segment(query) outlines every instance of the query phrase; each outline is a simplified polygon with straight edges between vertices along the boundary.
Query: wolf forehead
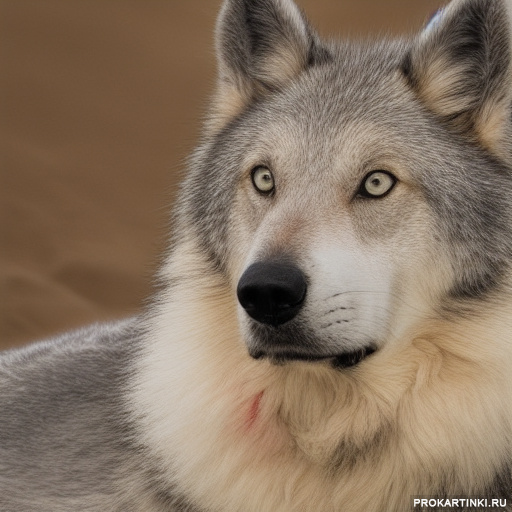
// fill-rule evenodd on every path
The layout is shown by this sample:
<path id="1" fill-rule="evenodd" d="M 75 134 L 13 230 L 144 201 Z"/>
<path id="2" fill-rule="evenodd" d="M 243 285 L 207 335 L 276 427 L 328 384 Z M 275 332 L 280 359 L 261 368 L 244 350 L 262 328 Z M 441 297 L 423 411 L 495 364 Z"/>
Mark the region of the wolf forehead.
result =
<path id="1" fill-rule="evenodd" d="M 408 88 L 399 66 L 407 50 L 407 45 L 399 42 L 384 42 L 376 45 L 328 44 L 328 57 L 310 66 L 283 86 L 248 101 L 242 110 L 232 117 L 218 130 L 207 133 L 192 162 L 192 180 L 197 187 L 197 192 L 207 200 L 211 198 L 212 187 L 206 184 L 219 183 L 225 189 L 235 187 L 241 175 L 252 165 L 278 165 L 279 158 L 298 164 L 297 171 L 306 170 L 322 172 L 317 177 L 328 176 L 334 162 L 343 159 L 343 149 L 354 150 L 353 138 L 362 147 L 358 153 L 362 161 L 372 158 L 377 143 L 384 152 L 394 140 L 399 149 L 403 138 L 426 131 L 425 124 L 418 119 L 418 111 L 423 112 Z M 410 126 L 408 134 L 403 128 L 407 122 Z M 376 140 L 370 140 L 373 132 Z"/>
<path id="2" fill-rule="evenodd" d="M 292 162 L 297 165 L 295 175 L 307 179 L 307 172 L 314 173 L 319 181 L 328 184 L 326 177 L 333 176 L 342 181 L 350 177 L 338 171 L 348 162 L 358 172 L 366 165 L 383 166 L 407 161 L 403 168 L 420 185 L 428 186 L 428 174 L 437 168 L 445 170 L 450 161 L 477 161 L 485 157 L 478 148 L 468 147 L 465 140 L 453 136 L 446 145 L 447 129 L 422 104 L 409 86 L 403 69 L 410 47 L 407 40 L 385 40 L 373 43 L 335 42 L 324 43 L 326 53 L 284 84 L 251 97 L 240 111 L 231 117 L 217 130 L 209 130 L 192 159 L 187 200 L 201 225 L 214 216 L 225 220 L 228 211 L 221 212 L 215 207 L 230 204 L 240 179 L 252 166 L 261 165 L 275 166 L 274 172 L 282 172 Z M 354 182 L 347 180 L 347 188 L 356 187 L 357 175 Z M 286 164 L 279 169 L 279 159 Z"/>
<path id="3" fill-rule="evenodd" d="M 245 109 L 227 123 L 215 138 L 216 143 L 234 138 L 241 149 L 252 148 L 255 142 L 270 144 L 269 133 L 260 130 L 263 125 L 267 130 L 278 129 L 284 138 L 290 132 L 290 139 L 300 131 L 307 131 L 308 139 L 292 139 L 299 143 L 313 145 L 343 135 L 352 124 L 373 123 L 399 126 L 398 118 L 409 116 L 412 123 L 417 117 L 419 104 L 409 90 L 400 66 L 407 55 L 408 45 L 403 41 L 383 41 L 378 43 L 326 43 L 327 54 L 319 62 L 315 62 L 283 86 L 248 103 Z M 418 130 L 425 124 L 418 122 Z"/>
<path id="4" fill-rule="evenodd" d="M 409 85 L 403 69 L 410 47 L 407 40 L 386 40 L 377 42 L 323 42 L 326 52 L 319 61 L 315 61 L 285 83 L 250 97 L 239 111 L 233 113 L 216 129 L 206 131 L 206 135 L 192 160 L 191 176 L 200 196 L 207 200 L 212 197 L 210 183 L 222 182 L 222 187 L 234 187 L 247 166 L 261 164 L 274 164 L 279 157 L 292 159 L 306 170 L 313 161 L 315 165 L 308 170 L 323 173 L 316 177 L 328 176 L 335 161 L 341 162 L 348 154 L 360 160 L 360 166 L 374 159 L 397 156 L 407 146 L 403 156 L 411 165 L 414 158 L 437 160 L 444 155 L 438 151 L 446 139 L 446 127 L 439 123 L 423 105 Z M 463 156 L 473 152 L 462 139 L 453 138 L 447 146 L 453 160 L 458 159 L 457 148 Z M 410 170 L 413 176 L 417 166 L 410 165 Z M 416 178 L 421 179 L 422 175 L 418 171 Z"/>

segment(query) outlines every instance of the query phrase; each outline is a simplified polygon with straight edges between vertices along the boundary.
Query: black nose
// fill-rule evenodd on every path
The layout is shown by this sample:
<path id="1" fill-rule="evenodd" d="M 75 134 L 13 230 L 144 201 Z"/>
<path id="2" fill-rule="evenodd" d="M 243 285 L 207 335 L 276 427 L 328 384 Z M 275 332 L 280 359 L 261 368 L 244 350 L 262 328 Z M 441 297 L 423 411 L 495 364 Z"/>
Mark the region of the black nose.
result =
<path id="1" fill-rule="evenodd" d="M 294 318 L 301 308 L 305 298 L 307 287 L 306 279 L 303 273 L 297 267 L 290 263 L 270 261 L 272 262 L 257 262 L 248 267 L 241 277 L 237 289 L 237 294 L 239 302 L 249 315 L 258 322 L 275 326 L 280 325 Z"/>

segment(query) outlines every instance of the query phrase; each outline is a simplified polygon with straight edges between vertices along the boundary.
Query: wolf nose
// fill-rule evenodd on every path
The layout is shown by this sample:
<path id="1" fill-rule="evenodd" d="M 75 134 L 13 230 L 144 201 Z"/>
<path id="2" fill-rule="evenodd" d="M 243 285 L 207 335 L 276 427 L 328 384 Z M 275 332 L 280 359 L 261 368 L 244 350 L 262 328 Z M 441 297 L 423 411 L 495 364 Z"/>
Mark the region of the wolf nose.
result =
<path id="1" fill-rule="evenodd" d="M 306 279 L 303 273 L 293 264 L 280 262 L 258 262 L 249 266 L 240 278 L 237 289 L 238 300 L 247 313 L 255 320 L 261 323 L 278 326 L 294 318 L 301 308 L 305 298 L 307 287 Z"/>

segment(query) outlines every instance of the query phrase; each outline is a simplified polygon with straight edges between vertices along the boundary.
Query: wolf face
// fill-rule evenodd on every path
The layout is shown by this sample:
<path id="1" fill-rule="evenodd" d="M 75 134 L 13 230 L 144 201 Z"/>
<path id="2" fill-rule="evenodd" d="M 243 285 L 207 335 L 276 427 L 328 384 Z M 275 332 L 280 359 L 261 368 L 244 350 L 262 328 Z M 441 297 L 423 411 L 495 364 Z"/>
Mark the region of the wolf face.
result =
<path id="1" fill-rule="evenodd" d="M 235 258 L 244 265 L 233 272 L 233 281 L 238 280 L 238 294 L 241 304 L 240 315 L 251 355 L 283 359 L 309 359 L 332 358 L 337 365 L 348 365 L 382 345 L 391 328 L 392 316 L 404 287 L 412 284 L 414 266 L 427 265 L 429 234 L 424 225 L 433 225 L 419 188 L 407 174 L 404 153 L 402 162 L 397 158 L 401 145 L 397 132 L 396 149 L 390 147 L 390 129 L 379 128 L 378 113 L 374 120 L 360 120 L 357 113 L 351 115 L 342 95 L 336 99 L 328 90 L 316 90 L 311 97 L 291 99 L 290 104 L 318 101 L 314 111 L 325 108 L 324 116 L 310 120 L 306 111 L 292 112 L 285 132 L 295 134 L 287 141 L 277 136 L 284 129 L 278 125 L 288 116 L 284 110 L 277 114 L 278 124 L 260 122 L 261 135 L 274 133 L 274 143 L 252 137 L 261 153 L 249 149 L 251 158 L 238 189 L 237 203 L 247 207 L 237 211 L 232 225 L 238 227 L 235 238 L 245 251 Z M 272 175 L 273 189 L 263 193 L 254 183 L 254 172 L 263 168 Z M 333 126 L 326 121 L 334 114 L 340 123 Z M 381 129 L 389 135 L 382 145 L 379 135 Z"/>
<path id="2" fill-rule="evenodd" d="M 208 254 L 238 291 L 240 324 L 251 356 L 275 359 L 332 359 L 338 366 L 352 365 L 394 339 L 417 319 L 432 314 L 432 303 L 441 308 L 456 308 L 458 297 L 477 299 L 499 286 L 508 269 L 511 253 L 509 236 L 511 175 L 506 160 L 510 155 L 510 31 L 504 2 L 476 0 L 452 3 L 415 41 L 361 45 L 322 43 L 292 1 L 226 1 L 217 28 L 219 64 L 219 88 L 205 143 L 196 154 L 193 174 L 189 181 L 194 209 L 191 213 Z"/>

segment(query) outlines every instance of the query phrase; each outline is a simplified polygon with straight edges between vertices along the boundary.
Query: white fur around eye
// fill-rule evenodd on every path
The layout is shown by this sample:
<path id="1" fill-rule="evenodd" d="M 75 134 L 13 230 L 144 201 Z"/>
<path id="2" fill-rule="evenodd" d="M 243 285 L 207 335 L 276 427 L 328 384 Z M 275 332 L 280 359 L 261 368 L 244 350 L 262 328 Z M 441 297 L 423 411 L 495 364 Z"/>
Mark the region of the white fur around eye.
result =
<path id="1" fill-rule="evenodd" d="M 385 171 L 374 171 L 365 177 L 360 191 L 361 195 L 368 197 L 381 197 L 388 193 L 392 189 L 396 182 L 396 177 Z"/>
<path id="2" fill-rule="evenodd" d="M 274 179 L 272 172 L 266 167 L 260 166 L 253 169 L 251 176 L 254 187 L 260 192 L 264 194 L 268 194 L 272 192 L 275 186 Z"/>

